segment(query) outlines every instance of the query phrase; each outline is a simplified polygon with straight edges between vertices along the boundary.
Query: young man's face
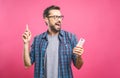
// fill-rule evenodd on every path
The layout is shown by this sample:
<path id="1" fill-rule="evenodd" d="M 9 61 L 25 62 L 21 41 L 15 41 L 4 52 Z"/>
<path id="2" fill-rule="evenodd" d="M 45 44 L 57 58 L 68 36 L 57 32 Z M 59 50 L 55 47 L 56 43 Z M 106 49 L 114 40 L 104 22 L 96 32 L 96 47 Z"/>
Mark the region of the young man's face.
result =
<path id="1" fill-rule="evenodd" d="M 50 30 L 54 32 L 59 32 L 61 29 L 61 24 L 63 16 L 61 14 L 60 10 L 50 10 L 49 13 L 49 15 L 46 20 L 48 25 L 49 29 Z"/>

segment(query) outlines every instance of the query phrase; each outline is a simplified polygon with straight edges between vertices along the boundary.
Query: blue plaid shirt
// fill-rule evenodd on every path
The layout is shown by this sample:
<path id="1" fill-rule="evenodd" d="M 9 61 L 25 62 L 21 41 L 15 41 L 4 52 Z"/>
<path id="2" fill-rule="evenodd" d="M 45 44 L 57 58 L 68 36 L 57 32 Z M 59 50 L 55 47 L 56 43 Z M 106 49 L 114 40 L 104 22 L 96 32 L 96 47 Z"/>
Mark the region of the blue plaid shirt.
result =
<path id="1" fill-rule="evenodd" d="M 59 55 L 58 60 L 58 78 L 73 78 L 72 70 L 71 66 L 71 62 L 73 62 L 74 66 L 76 64 L 76 60 L 77 56 L 74 54 L 73 53 L 73 49 L 76 45 L 77 44 L 77 40 L 75 36 L 75 35 L 72 34 L 68 32 L 61 30 L 58 37 L 59 39 L 59 46 L 58 57 Z M 30 56 L 32 65 L 34 63 L 35 63 L 34 72 L 34 78 L 44 78 L 44 64 L 45 54 L 48 43 L 47 35 L 48 35 L 47 31 L 35 37 L 32 45 L 31 46 Z"/>

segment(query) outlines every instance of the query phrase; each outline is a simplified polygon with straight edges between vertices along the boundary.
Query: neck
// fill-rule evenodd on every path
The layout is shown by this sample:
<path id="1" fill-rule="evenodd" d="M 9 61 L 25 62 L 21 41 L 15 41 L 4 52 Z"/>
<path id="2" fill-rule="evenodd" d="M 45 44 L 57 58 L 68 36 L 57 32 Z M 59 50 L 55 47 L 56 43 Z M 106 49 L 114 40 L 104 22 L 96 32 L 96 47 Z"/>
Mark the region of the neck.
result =
<path id="1" fill-rule="evenodd" d="M 60 32 L 56 32 L 49 30 L 48 30 L 48 34 L 52 36 L 60 34 L 58 33 Z"/>

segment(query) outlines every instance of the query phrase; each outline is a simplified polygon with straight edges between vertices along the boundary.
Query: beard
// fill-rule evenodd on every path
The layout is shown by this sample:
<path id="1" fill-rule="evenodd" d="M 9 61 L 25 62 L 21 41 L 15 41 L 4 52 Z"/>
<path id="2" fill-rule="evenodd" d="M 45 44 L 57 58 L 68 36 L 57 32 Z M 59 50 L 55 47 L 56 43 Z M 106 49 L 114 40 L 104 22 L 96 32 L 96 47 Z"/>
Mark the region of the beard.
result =
<path id="1" fill-rule="evenodd" d="M 55 26 L 50 26 L 51 31 L 53 31 L 55 33 L 60 32 L 61 28 L 61 27 L 57 29 Z"/>

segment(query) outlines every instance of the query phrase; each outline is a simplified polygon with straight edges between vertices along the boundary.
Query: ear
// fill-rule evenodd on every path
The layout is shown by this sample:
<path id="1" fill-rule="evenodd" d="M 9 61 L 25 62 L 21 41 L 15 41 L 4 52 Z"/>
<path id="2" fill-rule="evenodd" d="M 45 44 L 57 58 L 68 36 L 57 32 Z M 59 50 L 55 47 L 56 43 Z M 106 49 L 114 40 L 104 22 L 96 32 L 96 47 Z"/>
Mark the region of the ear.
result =
<path id="1" fill-rule="evenodd" d="M 46 17 L 45 16 L 44 20 L 46 24 L 47 26 L 48 24 L 48 18 Z"/>

